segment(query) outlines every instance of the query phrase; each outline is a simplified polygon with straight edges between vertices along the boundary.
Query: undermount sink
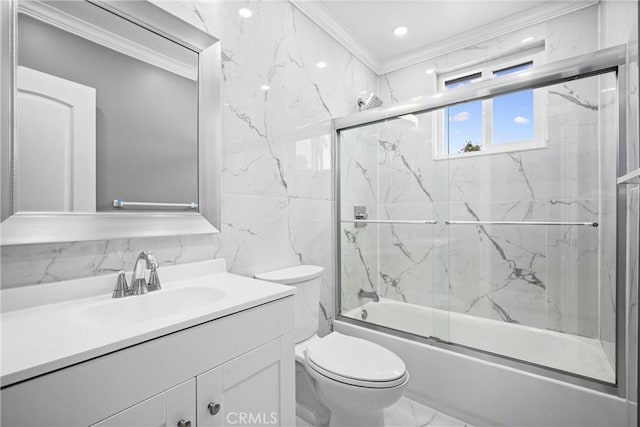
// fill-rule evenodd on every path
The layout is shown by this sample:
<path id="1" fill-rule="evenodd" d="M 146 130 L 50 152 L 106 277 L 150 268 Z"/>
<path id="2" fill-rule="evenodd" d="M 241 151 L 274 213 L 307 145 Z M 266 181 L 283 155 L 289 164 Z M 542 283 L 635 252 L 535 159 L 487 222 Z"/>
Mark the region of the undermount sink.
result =
<path id="1" fill-rule="evenodd" d="M 194 286 L 174 289 L 166 289 L 155 291 L 142 295 L 112 299 L 84 308 L 83 320 L 96 326 L 103 326 L 107 324 L 113 326 L 129 325 L 175 315 L 204 307 L 220 300 L 225 297 L 225 293 L 215 289 Z"/>

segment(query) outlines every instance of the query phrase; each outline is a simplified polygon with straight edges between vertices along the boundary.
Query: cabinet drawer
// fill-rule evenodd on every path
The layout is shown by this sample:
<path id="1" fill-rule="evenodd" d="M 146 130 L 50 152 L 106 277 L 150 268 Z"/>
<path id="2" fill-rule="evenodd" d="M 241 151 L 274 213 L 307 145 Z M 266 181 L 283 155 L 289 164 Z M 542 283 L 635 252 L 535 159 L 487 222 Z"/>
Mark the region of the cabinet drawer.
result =
<path id="1" fill-rule="evenodd" d="M 154 427 L 177 426 L 182 419 L 186 422 L 191 421 L 193 427 L 196 427 L 195 422 L 195 391 L 196 384 L 194 378 L 165 392 L 155 396 L 129 408 L 98 423 L 91 427 Z"/>

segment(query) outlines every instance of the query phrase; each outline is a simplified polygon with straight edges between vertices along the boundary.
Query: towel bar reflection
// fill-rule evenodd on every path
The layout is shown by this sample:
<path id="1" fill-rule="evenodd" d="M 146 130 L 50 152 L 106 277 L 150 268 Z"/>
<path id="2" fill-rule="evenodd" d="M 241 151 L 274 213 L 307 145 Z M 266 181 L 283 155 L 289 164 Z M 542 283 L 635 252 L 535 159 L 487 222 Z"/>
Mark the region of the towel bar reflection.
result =
<path id="1" fill-rule="evenodd" d="M 178 208 L 188 208 L 194 210 L 198 208 L 198 204 L 194 202 L 188 203 L 173 203 L 151 202 L 131 202 L 115 199 L 117 200 L 113 200 L 113 208 L 138 207 L 155 207 Z"/>

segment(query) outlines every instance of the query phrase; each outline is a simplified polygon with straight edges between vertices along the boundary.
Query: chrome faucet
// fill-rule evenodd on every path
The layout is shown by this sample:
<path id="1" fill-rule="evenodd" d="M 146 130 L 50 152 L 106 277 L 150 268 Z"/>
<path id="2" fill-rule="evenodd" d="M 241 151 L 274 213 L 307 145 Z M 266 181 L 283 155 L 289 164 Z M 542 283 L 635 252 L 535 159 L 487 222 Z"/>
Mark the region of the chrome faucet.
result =
<path id="1" fill-rule="evenodd" d="M 112 294 L 112 298 L 121 298 L 130 295 L 130 290 L 125 277 L 125 271 L 121 269 L 107 268 L 98 268 L 97 271 L 101 273 L 106 271 L 111 272 L 118 272 L 117 282 Z"/>
<path id="2" fill-rule="evenodd" d="M 135 263 L 130 282 L 131 282 L 130 295 L 141 295 L 151 291 L 160 290 L 161 287 L 157 271 L 158 264 L 153 254 L 149 251 L 144 251 L 139 253 Z M 145 275 L 145 269 L 143 266 L 142 271 L 138 271 L 139 266 L 144 261 L 146 269 L 151 269 L 149 280 L 149 283 L 146 282 Z"/>
<path id="3" fill-rule="evenodd" d="M 135 262 L 131 278 L 131 286 L 128 285 L 125 275 L 125 271 L 121 269 L 105 268 L 100 268 L 96 270 L 99 272 L 109 271 L 118 273 L 117 282 L 112 295 L 113 298 L 120 298 L 132 295 L 141 295 L 151 291 L 161 290 L 161 286 L 157 270 L 160 264 L 172 264 L 172 261 L 165 261 L 159 264 L 156 260 L 153 254 L 149 251 L 140 252 Z M 145 278 L 146 269 L 150 269 L 150 274 L 148 284 Z M 141 263 L 145 263 L 143 267 L 139 267 Z"/>
<path id="4" fill-rule="evenodd" d="M 358 292 L 357 296 L 359 299 L 368 298 L 372 299 L 375 302 L 379 302 L 380 298 L 377 292 L 373 291 L 366 291 L 362 289 L 361 288 Z"/>

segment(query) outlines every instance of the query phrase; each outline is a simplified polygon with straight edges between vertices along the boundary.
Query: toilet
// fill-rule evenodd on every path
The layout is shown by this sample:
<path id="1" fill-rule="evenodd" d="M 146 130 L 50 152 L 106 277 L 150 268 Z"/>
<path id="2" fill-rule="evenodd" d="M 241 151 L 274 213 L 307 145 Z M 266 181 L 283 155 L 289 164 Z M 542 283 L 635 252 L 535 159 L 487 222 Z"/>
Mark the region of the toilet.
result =
<path id="1" fill-rule="evenodd" d="M 408 381 L 408 374 L 404 362 L 397 355 L 380 345 L 361 339 L 333 332 L 321 338 L 317 335 L 318 325 L 320 285 L 323 267 L 306 265 L 293 267 L 255 275 L 256 279 L 279 283 L 297 287 L 294 301 L 295 311 L 295 324 L 294 328 L 296 371 L 296 412 L 298 417 L 314 426 L 328 425 L 335 426 L 384 426 L 383 410 L 397 402 L 403 394 Z"/>

